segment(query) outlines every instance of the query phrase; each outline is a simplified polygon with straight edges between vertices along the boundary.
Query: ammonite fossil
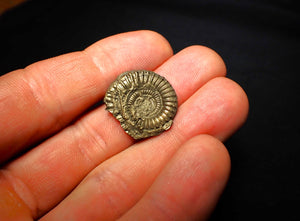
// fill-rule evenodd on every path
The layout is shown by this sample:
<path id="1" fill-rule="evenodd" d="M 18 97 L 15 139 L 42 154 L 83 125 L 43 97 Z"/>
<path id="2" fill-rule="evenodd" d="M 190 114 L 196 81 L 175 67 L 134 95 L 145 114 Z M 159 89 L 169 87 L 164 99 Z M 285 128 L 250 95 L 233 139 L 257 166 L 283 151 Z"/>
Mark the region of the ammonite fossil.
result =
<path id="1" fill-rule="evenodd" d="M 165 78 L 151 71 L 141 70 L 136 71 L 131 71 L 121 74 L 109 87 L 104 98 L 104 101 L 106 105 L 106 110 L 113 114 L 116 119 L 120 121 L 122 127 L 129 135 L 135 139 L 139 139 L 157 135 L 170 128 L 177 110 L 177 97 L 173 88 Z"/>

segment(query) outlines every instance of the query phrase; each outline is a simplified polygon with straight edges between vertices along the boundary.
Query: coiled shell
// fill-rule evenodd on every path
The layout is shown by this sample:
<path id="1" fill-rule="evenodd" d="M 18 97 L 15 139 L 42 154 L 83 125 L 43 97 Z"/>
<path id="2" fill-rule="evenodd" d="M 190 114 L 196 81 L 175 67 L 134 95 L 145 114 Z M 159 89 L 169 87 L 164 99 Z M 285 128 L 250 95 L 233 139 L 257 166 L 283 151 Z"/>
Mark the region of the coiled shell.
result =
<path id="1" fill-rule="evenodd" d="M 177 110 L 177 97 L 173 88 L 165 78 L 151 71 L 139 70 L 137 71 L 130 71 L 122 74 L 109 86 L 104 99 L 106 106 L 106 110 L 113 114 L 115 118 L 119 120 L 123 129 L 131 136 L 135 139 L 139 139 L 157 135 L 170 128 Z"/>

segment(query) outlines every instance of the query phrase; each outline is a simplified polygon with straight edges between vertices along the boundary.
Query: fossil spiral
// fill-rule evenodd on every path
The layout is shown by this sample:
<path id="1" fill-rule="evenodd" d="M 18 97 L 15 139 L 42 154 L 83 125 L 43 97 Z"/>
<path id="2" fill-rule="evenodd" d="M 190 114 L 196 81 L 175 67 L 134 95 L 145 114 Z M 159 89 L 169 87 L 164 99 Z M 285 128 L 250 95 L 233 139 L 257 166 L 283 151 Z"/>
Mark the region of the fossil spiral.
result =
<path id="1" fill-rule="evenodd" d="M 177 97 L 173 88 L 165 78 L 151 71 L 141 70 L 136 71 L 130 71 L 121 74 L 109 87 L 104 98 L 104 101 L 106 105 L 106 110 L 113 114 L 116 119 L 120 121 L 122 127 L 129 135 L 135 139 L 139 139 L 157 135 L 170 128 L 173 122 L 173 119 L 177 111 Z"/>

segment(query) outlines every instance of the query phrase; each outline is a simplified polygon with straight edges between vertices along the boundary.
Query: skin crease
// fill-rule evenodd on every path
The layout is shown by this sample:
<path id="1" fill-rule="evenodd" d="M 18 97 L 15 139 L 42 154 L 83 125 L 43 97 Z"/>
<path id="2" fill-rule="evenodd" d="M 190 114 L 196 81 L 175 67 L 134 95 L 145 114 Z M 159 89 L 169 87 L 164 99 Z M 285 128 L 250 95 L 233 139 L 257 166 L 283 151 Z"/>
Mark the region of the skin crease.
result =
<path id="1" fill-rule="evenodd" d="M 225 147 L 220 141 L 225 140 L 241 126 L 246 119 L 248 110 L 248 102 L 246 94 L 235 82 L 225 78 L 226 68 L 220 56 L 210 49 L 202 46 L 193 46 L 186 48 L 174 55 L 168 42 L 159 34 L 149 31 L 136 31 L 109 37 L 98 42 L 81 52 L 67 54 L 33 64 L 23 70 L 14 71 L 0 78 L 0 110 L 2 114 L 0 121 L 0 133 L 4 134 L 0 140 L 0 154 L 3 165 L 0 174 L 0 191 L 3 195 L 0 208 L 0 219 L 9 217 L 11 209 L 18 205 L 17 215 L 21 220 L 42 218 L 40 220 L 79 220 L 83 217 L 88 220 L 113 220 L 117 219 L 138 220 L 144 216 L 144 220 L 193 220 L 197 218 L 205 219 L 213 209 L 226 183 L 230 169 L 230 160 Z M 158 136 L 135 143 L 133 139 L 122 130 L 118 121 L 106 111 L 104 105 L 82 114 L 89 106 L 102 99 L 108 86 L 120 73 L 134 69 L 143 69 L 152 70 L 168 79 L 177 93 L 179 108 L 171 129 Z M 8 161 L 14 154 L 45 138 L 49 138 L 17 159 Z M 184 194 L 177 194 L 185 190 L 190 190 Z M 186 174 L 185 180 L 180 178 Z"/>

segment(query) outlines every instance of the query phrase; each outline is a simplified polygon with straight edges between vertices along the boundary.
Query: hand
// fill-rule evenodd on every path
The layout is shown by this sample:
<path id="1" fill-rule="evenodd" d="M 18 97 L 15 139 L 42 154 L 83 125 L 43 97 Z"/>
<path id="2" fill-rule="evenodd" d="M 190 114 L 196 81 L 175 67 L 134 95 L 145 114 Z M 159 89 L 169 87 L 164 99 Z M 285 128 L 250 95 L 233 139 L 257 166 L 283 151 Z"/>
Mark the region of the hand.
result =
<path id="1" fill-rule="evenodd" d="M 150 31 L 138 31 L 113 36 L 97 42 L 82 52 L 75 52 L 35 63 L 22 70 L 17 70 L 0 77 L 0 158 L 2 165 L 0 176 L 0 220 L 30 220 L 40 218 L 44 220 L 184 220 L 205 219 L 213 209 L 226 183 L 230 169 L 230 159 L 227 151 L 221 142 L 230 136 L 245 121 L 248 109 L 248 102 L 244 91 L 235 83 L 225 77 L 226 69 L 222 59 L 213 51 L 203 46 L 191 46 L 174 55 L 168 43 L 162 36 Z M 171 129 L 158 136 L 135 143 L 133 139 L 124 132 L 119 123 L 110 113 L 105 110 L 105 105 L 86 111 L 94 104 L 102 99 L 110 83 L 122 72 L 136 69 L 152 70 L 167 78 L 177 92 L 179 108 Z"/>

